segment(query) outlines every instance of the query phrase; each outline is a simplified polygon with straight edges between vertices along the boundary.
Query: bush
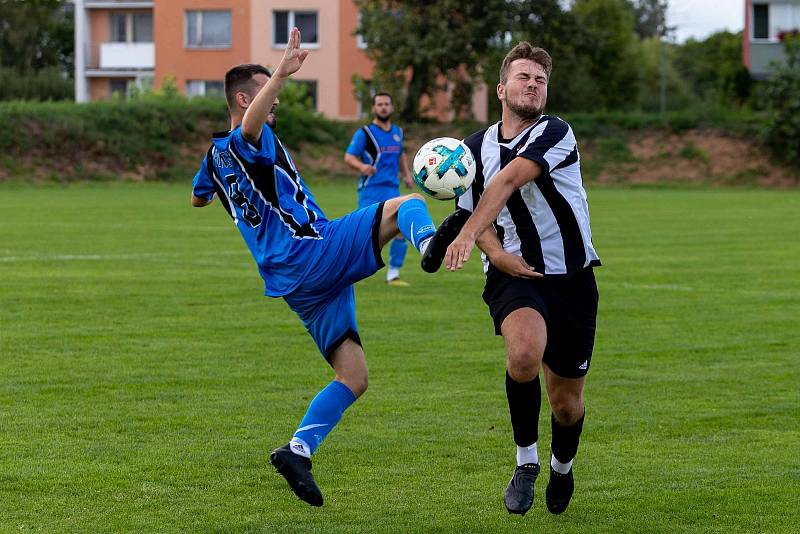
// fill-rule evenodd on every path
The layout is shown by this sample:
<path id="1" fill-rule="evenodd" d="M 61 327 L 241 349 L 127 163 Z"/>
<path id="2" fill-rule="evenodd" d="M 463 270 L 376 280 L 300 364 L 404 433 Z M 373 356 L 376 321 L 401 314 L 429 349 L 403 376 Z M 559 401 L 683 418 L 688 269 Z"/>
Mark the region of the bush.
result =
<path id="1" fill-rule="evenodd" d="M 204 141 L 210 142 L 212 131 L 226 130 L 230 125 L 224 100 L 209 98 L 187 99 L 178 95 L 149 93 L 130 99 L 114 99 L 81 104 L 70 102 L 38 102 L 22 101 L 0 102 L 0 151 L 5 158 L 36 167 L 47 161 L 58 162 L 52 165 L 63 179 L 85 179 L 134 174 L 146 179 L 183 176 L 198 164 L 204 153 L 194 153 Z M 346 133 L 344 125 L 328 120 L 309 110 L 302 99 L 290 94 L 282 95 L 278 115 L 277 133 L 285 144 L 297 150 L 302 142 L 321 143 L 344 142 Z"/>
<path id="2" fill-rule="evenodd" d="M 6 68 L 0 68 L 0 101 L 17 100 L 74 100 L 74 81 L 64 75 L 60 68 L 50 67 L 28 74 L 23 75 L 14 69 Z"/>
<path id="3" fill-rule="evenodd" d="M 786 55 L 786 63 L 782 65 L 773 65 L 773 72 L 770 80 L 766 83 L 764 92 L 767 108 L 769 112 L 769 122 L 764 131 L 764 138 L 765 142 L 776 156 L 791 164 L 800 164 L 800 37 L 789 37 L 784 40 Z"/>

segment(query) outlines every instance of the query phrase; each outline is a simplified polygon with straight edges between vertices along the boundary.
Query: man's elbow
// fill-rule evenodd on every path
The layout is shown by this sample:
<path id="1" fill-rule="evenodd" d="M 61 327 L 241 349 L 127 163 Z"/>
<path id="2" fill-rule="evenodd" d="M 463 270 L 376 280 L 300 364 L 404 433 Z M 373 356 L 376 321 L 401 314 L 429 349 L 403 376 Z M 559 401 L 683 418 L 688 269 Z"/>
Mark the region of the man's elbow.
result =
<path id="1" fill-rule="evenodd" d="M 191 201 L 191 205 L 194 207 L 203 207 L 211 203 L 213 199 L 209 200 L 205 199 L 206 198 L 199 197 L 192 195 Z"/>

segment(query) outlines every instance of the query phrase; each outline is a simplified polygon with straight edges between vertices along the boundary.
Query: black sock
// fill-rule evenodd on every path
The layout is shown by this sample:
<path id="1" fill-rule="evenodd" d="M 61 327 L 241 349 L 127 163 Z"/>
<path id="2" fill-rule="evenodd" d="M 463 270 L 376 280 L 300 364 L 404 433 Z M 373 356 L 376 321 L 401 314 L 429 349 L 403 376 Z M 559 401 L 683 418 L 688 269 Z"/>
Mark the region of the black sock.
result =
<path id="1" fill-rule="evenodd" d="M 538 421 L 541 402 L 541 391 L 539 375 L 532 381 L 521 383 L 514 381 L 507 372 L 506 377 L 506 390 L 515 444 L 521 447 L 527 447 L 538 441 Z"/>
<path id="2" fill-rule="evenodd" d="M 551 414 L 552 439 L 551 448 L 551 452 L 558 462 L 563 463 L 567 463 L 576 457 L 579 441 L 585 416 L 585 411 L 580 420 L 570 426 L 561 426 L 557 421 L 554 415 Z"/>

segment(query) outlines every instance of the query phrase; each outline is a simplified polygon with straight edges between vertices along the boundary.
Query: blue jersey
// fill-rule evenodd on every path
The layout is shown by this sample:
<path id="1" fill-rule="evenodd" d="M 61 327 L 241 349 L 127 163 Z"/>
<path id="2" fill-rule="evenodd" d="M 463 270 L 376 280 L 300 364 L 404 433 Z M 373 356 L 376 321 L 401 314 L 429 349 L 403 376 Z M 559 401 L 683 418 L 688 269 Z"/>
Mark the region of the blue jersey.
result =
<path id="1" fill-rule="evenodd" d="M 359 192 L 366 187 L 399 187 L 398 175 L 400 158 L 403 152 L 403 130 L 394 124 L 387 132 L 373 122 L 360 128 L 356 131 L 346 152 L 360 158 L 363 162 L 374 166 L 378 171 L 372 176 L 360 176 L 358 188 Z"/>
<path id="2" fill-rule="evenodd" d="M 257 264 L 265 285 L 265 295 L 282 297 L 297 288 L 319 253 L 320 247 L 314 245 L 324 239 L 319 229 L 327 220 L 300 176 L 290 156 L 269 126 L 265 123 L 258 146 L 254 146 L 244 139 L 239 126 L 232 131 L 214 134 L 212 144 L 193 181 L 193 195 L 210 201 L 215 193 L 239 230 Z"/>

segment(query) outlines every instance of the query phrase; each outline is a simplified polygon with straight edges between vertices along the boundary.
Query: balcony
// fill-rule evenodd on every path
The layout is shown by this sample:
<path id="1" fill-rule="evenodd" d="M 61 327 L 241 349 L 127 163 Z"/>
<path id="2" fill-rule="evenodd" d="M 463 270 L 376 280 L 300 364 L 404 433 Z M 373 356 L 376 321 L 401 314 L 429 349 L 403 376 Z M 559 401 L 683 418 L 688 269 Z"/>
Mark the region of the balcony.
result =
<path id="1" fill-rule="evenodd" d="M 101 9 L 119 9 L 142 8 L 153 8 L 154 2 L 153 0 L 103 0 L 105 1 L 97 0 L 84 0 L 84 7 L 88 9 L 100 8 Z"/>
<path id="2" fill-rule="evenodd" d="M 101 43 L 99 53 L 99 63 L 98 67 L 101 69 L 154 69 L 155 63 L 155 56 L 154 43 Z"/>

